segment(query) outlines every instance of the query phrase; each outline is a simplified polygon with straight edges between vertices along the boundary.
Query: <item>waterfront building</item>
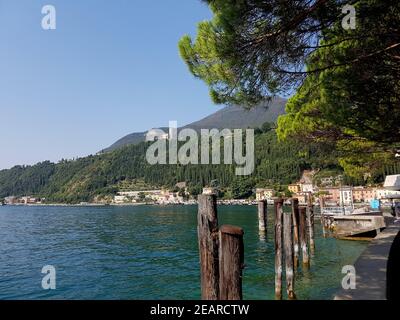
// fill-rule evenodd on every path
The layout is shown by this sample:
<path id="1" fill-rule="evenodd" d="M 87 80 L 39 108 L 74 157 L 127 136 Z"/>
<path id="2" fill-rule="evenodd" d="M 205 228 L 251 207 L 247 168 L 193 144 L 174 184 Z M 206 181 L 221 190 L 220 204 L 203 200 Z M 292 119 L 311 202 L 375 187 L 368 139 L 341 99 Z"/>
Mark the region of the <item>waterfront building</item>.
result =
<path id="1" fill-rule="evenodd" d="M 135 198 L 139 196 L 139 194 L 152 195 L 160 195 L 162 192 L 162 190 L 146 190 L 142 191 L 128 191 L 118 192 L 118 195 L 127 196 L 127 197 L 131 197 Z"/>
<path id="2" fill-rule="evenodd" d="M 291 184 L 288 186 L 288 190 L 293 193 L 297 193 L 301 192 L 301 188 L 300 184 Z"/>
<path id="3" fill-rule="evenodd" d="M 314 193 L 314 187 L 312 183 L 302 183 L 300 184 L 301 190 L 301 192 L 305 192 L 305 193 L 309 192 Z"/>
<path id="4" fill-rule="evenodd" d="M 372 201 L 376 199 L 378 199 L 377 192 L 376 193 L 377 189 L 375 188 L 368 187 L 364 187 L 358 186 L 360 187 L 355 187 L 353 188 L 353 192 L 354 202 L 362 202 L 369 203 Z"/>
<path id="5" fill-rule="evenodd" d="M 217 194 L 217 189 L 214 187 L 204 187 L 203 190 L 203 194 L 208 195 Z"/>
<path id="6" fill-rule="evenodd" d="M 128 197 L 123 195 L 118 195 L 114 196 L 114 203 L 119 204 L 125 203 L 129 201 Z"/>
<path id="7" fill-rule="evenodd" d="M 256 199 L 257 201 L 264 200 L 268 200 L 272 198 L 273 198 L 275 192 L 273 189 L 267 188 L 257 188 L 256 191 Z"/>
<path id="8" fill-rule="evenodd" d="M 388 175 L 385 180 L 384 185 L 383 187 L 386 189 L 396 191 L 396 190 L 400 190 L 400 175 Z"/>
<path id="9" fill-rule="evenodd" d="M 8 196 L 10 197 L 6 197 L 4 200 L 4 203 L 8 205 L 10 205 L 17 204 L 18 202 L 18 198 L 14 196 Z"/>
<path id="10" fill-rule="evenodd" d="M 304 205 L 308 204 L 307 203 L 307 201 L 309 193 L 304 192 L 301 192 L 293 194 L 293 197 L 298 199 L 299 203 L 299 204 Z"/>
<path id="11" fill-rule="evenodd" d="M 324 197 L 327 201 L 337 204 L 339 204 L 340 200 L 340 192 L 338 187 L 331 187 L 327 188 L 322 188 L 319 190 L 320 192 L 325 194 Z"/>
<path id="12" fill-rule="evenodd" d="M 35 198 L 30 196 L 27 196 L 19 198 L 18 203 L 27 205 L 28 204 L 34 204 L 38 203 L 38 199 Z"/>
<path id="13" fill-rule="evenodd" d="M 378 188 L 377 187 L 376 192 L 377 199 L 382 200 L 388 203 L 390 196 L 400 196 L 400 191 L 386 189 L 384 188 Z"/>
<path id="14" fill-rule="evenodd" d="M 120 204 L 121 203 L 129 202 L 134 203 L 144 199 L 141 199 L 141 196 L 144 195 L 145 199 L 152 201 L 157 201 L 160 196 L 161 198 L 163 190 L 145 190 L 143 191 L 124 191 L 118 192 L 116 196 L 114 196 L 114 203 Z"/>
<path id="15" fill-rule="evenodd" d="M 134 191 L 128 191 L 118 192 L 116 196 L 114 196 L 114 203 L 118 204 L 127 203 L 136 203 L 140 202 L 147 201 L 159 204 L 179 204 L 184 203 L 184 197 L 179 195 L 179 193 L 175 193 L 165 189 L 161 190 L 156 190 Z"/>
<path id="16" fill-rule="evenodd" d="M 352 206 L 353 204 L 353 194 L 352 187 L 340 187 L 339 189 L 340 203 L 341 205 L 348 206 Z"/>

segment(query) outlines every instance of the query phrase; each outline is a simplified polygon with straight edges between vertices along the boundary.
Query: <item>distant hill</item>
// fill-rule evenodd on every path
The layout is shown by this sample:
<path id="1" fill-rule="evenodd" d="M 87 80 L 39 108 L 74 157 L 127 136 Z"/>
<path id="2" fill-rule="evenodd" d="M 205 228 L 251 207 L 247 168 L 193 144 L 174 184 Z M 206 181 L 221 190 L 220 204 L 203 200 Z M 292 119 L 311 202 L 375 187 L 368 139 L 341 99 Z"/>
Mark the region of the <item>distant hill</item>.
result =
<path id="1" fill-rule="evenodd" d="M 200 120 L 187 125 L 181 128 L 191 128 L 195 130 L 216 128 L 219 129 L 228 128 L 232 129 L 237 128 L 254 128 L 259 127 L 266 122 L 275 122 L 279 116 L 285 113 L 285 107 L 287 100 L 282 98 L 276 98 L 268 103 L 263 103 L 249 110 L 239 106 L 228 106 Z M 145 136 L 146 132 L 135 132 L 123 137 L 107 148 L 103 152 L 111 151 L 127 145 L 137 144 L 145 140 Z M 160 128 L 164 130 L 168 128 Z"/>
<path id="2" fill-rule="evenodd" d="M 261 129 L 255 135 L 255 170 L 253 174 L 248 176 L 235 176 L 236 164 L 202 165 L 150 165 L 146 159 L 148 144 L 143 142 L 138 144 L 130 145 L 113 151 L 71 160 L 65 160 L 55 163 L 47 161 L 31 166 L 16 166 L 7 170 L 0 170 L 0 199 L 10 196 L 24 196 L 28 195 L 41 198 L 45 198 L 48 203 L 75 203 L 97 201 L 110 201 L 117 192 L 123 190 L 131 190 L 136 191 L 166 188 L 171 189 L 179 182 L 186 182 L 191 194 L 201 193 L 202 188 L 214 181 L 218 181 L 219 186 L 224 189 L 228 198 L 236 198 L 247 197 L 255 187 L 263 187 L 277 184 L 286 185 L 299 179 L 303 170 L 310 169 L 310 163 L 316 164 L 315 157 L 312 152 L 308 153 L 308 160 L 300 157 L 301 145 L 278 142 L 275 131 Z"/>

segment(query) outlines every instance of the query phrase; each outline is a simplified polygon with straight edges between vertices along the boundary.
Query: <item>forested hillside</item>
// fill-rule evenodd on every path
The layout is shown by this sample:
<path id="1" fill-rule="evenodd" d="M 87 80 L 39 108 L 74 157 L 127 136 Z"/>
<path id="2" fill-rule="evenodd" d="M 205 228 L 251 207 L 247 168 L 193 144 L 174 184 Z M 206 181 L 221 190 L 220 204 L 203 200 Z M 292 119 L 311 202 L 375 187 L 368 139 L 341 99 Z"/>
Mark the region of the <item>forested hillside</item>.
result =
<path id="1" fill-rule="evenodd" d="M 11 169 L 0 171 L 0 198 L 12 195 L 18 196 L 29 195 L 44 197 L 50 202 L 77 203 L 83 201 L 90 201 L 101 198 L 110 198 L 120 189 L 141 190 L 148 188 L 173 187 L 177 182 L 184 181 L 188 183 L 190 191 L 195 194 L 200 192 L 202 187 L 216 179 L 228 197 L 238 198 L 251 195 L 253 187 L 275 186 L 278 190 L 282 186 L 296 181 L 300 177 L 302 170 L 313 168 L 339 168 L 332 150 L 313 149 L 305 150 L 294 144 L 278 142 L 275 133 L 266 125 L 256 131 L 255 144 L 256 169 L 251 176 L 239 177 L 235 175 L 235 165 L 149 165 L 145 159 L 148 144 L 143 142 L 137 145 L 128 146 L 108 153 L 72 160 L 63 160 L 56 164 L 49 162 L 44 162 L 31 166 L 17 166 Z M 381 180 L 386 171 L 395 170 L 400 168 L 382 168 L 382 176 L 374 177 Z"/>

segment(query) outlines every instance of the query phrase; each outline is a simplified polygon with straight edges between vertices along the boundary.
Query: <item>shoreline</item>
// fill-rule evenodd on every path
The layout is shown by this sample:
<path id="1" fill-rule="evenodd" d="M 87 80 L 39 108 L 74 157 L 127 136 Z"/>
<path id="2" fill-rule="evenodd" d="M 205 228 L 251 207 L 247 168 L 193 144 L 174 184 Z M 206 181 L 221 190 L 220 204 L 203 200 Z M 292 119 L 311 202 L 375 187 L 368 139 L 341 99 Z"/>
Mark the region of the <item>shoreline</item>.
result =
<path id="1" fill-rule="evenodd" d="M 117 204 L 113 203 L 109 204 L 67 204 L 63 203 L 41 204 L 3 204 L 4 207 L 10 206 L 8 207 L 110 207 L 125 207 L 148 206 L 158 206 L 162 207 L 171 206 L 196 206 L 199 204 L 197 203 L 167 203 L 163 204 L 155 203 L 133 203 Z M 229 206 L 256 206 L 256 203 L 238 203 L 230 202 L 228 203 L 218 203 L 218 205 Z"/>
<path id="2" fill-rule="evenodd" d="M 109 206 L 118 207 L 151 206 L 191 206 L 198 205 L 197 200 L 196 202 L 184 203 L 111 203 L 107 204 L 101 203 L 82 203 L 78 204 L 56 203 L 47 203 L 25 204 L 21 203 L 11 204 L 1 204 L 0 207 L 5 207 L 9 206 L 16 207 L 105 207 Z M 242 201 L 234 200 L 218 200 L 218 205 L 229 206 L 257 206 L 257 201 L 251 200 Z M 356 203 L 355 207 L 365 206 L 368 203 Z M 390 208 L 390 205 L 382 204 L 381 208 Z M 318 203 L 313 205 L 319 207 Z M 268 203 L 269 206 L 274 205 L 269 203 Z"/>

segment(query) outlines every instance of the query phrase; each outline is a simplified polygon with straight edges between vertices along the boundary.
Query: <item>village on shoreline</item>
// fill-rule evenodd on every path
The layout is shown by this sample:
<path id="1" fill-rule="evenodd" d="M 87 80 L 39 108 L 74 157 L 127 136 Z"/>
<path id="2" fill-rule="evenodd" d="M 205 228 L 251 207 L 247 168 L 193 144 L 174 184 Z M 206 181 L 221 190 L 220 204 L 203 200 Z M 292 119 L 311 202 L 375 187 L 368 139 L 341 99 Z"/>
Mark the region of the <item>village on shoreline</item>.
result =
<path id="1" fill-rule="evenodd" d="M 340 184 L 340 177 L 328 177 L 320 180 L 318 186 L 313 180 L 313 171 L 304 171 L 300 180 L 293 184 L 288 185 L 284 192 L 271 188 L 255 188 L 252 192 L 252 196 L 247 198 L 239 199 L 227 199 L 223 197 L 218 197 L 220 190 L 216 187 L 203 187 L 202 194 L 216 194 L 218 199 L 217 203 L 220 205 L 256 205 L 259 201 L 264 200 L 269 204 L 273 204 L 275 198 L 280 197 L 288 198 L 293 197 L 298 199 L 300 204 L 306 204 L 309 196 L 312 196 L 314 205 L 319 205 L 320 198 L 323 197 L 326 205 L 338 206 L 339 205 L 365 205 L 377 200 L 384 206 L 391 206 L 390 196 L 400 196 L 400 191 L 389 190 L 382 185 L 374 186 L 345 186 Z M 127 190 L 120 191 L 110 199 L 90 202 L 82 202 L 74 204 L 58 203 L 52 203 L 43 198 L 28 196 L 19 197 L 15 196 L 10 196 L 1 201 L 0 205 L 33 206 L 104 206 L 108 205 L 115 206 L 161 205 L 197 205 L 197 195 L 190 194 L 186 182 L 181 182 L 176 184 L 173 190 L 165 189 L 133 191 Z"/>

